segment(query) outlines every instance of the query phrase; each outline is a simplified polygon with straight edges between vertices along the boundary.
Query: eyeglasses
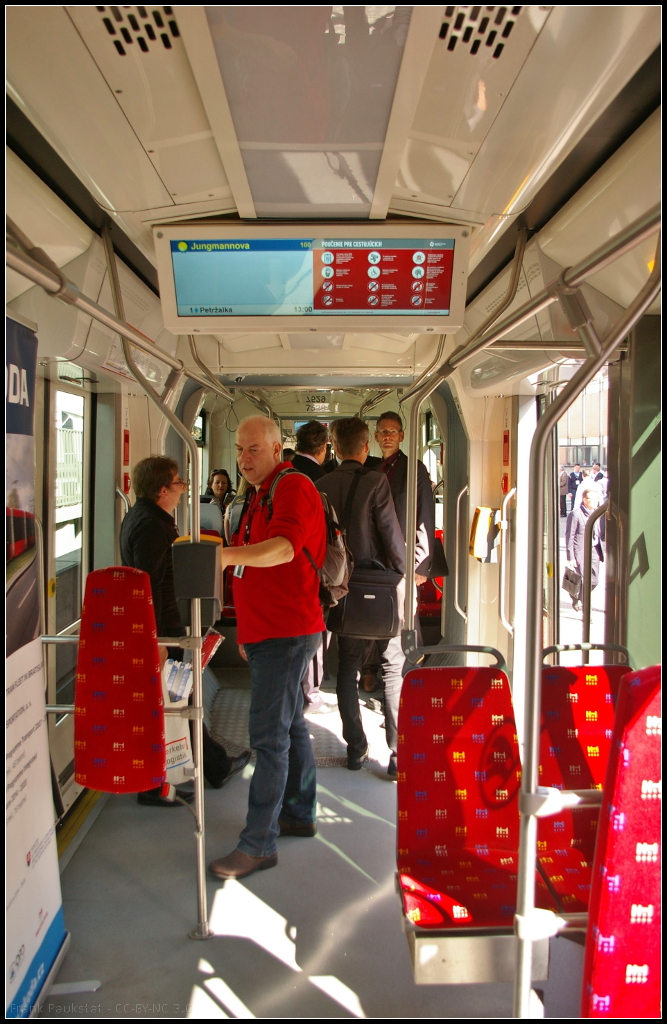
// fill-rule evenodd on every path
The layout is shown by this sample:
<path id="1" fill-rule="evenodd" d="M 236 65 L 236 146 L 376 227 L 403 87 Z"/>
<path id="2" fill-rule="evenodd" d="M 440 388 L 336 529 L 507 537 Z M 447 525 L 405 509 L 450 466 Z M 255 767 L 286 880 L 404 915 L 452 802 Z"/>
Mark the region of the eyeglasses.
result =
<path id="1" fill-rule="evenodd" d="M 401 431 L 394 429 L 387 429 L 381 430 L 376 430 L 376 434 L 382 437 L 398 436 Z"/>
<path id="2" fill-rule="evenodd" d="M 176 478 L 178 479 L 173 480 L 169 486 L 175 486 L 177 485 L 185 488 L 189 486 L 189 481 L 180 478 Z"/>

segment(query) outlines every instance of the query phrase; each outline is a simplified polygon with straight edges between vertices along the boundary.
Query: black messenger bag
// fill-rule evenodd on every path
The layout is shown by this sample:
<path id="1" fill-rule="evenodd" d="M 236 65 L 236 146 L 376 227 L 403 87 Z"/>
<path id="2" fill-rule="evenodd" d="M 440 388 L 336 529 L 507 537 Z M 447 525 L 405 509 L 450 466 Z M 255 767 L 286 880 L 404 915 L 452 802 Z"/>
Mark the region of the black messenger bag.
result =
<path id="1" fill-rule="evenodd" d="M 399 634 L 401 626 L 405 588 L 403 576 L 397 572 L 386 568 L 374 560 L 370 567 L 359 566 L 354 568 L 348 584 L 348 592 L 330 612 L 327 621 L 327 629 L 338 634 L 363 639 L 389 639 Z"/>
<path id="2" fill-rule="evenodd" d="M 397 635 L 401 629 L 404 598 L 404 577 L 396 571 L 388 569 L 378 560 L 373 559 L 355 566 L 348 580 L 348 593 L 339 599 L 338 604 L 330 610 L 326 621 L 327 629 L 338 634 L 363 639 L 389 639 Z M 355 495 L 361 479 L 369 470 L 361 465 L 354 473 L 341 519 L 341 525 L 346 532 L 349 527 Z"/>

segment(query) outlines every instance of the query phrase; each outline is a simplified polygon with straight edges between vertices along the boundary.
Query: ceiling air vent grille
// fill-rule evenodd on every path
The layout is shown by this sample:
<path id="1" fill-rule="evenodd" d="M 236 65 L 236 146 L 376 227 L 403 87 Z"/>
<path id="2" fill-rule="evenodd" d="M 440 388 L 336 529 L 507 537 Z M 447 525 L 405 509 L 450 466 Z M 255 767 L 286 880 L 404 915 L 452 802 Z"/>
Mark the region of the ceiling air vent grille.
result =
<path id="1" fill-rule="evenodd" d="M 457 45 L 467 47 L 470 54 L 474 56 L 484 47 L 489 49 L 493 58 L 499 58 L 518 18 L 523 8 L 519 6 L 512 7 L 480 6 L 448 6 L 445 10 L 445 18 L 440 29 L 439 38 L 447 43 L 447 51 L 454 51 Z"/>
<path id="2" fill-rule="evenodd" d="M 173 15 L 173 8 L 169 6 L 156 8 L 140 6 L 112 6 L 108 7 L 98 6 L 97 9 L 107 32 L 112 39 L 116 50 L 120 56 L 125 56 L 131 46 L 137 45 L 141 52 L 148 53 L 153 46 L 172 50 L 172 39 L 177 39 L 180 35 L 177 23 Z"/>

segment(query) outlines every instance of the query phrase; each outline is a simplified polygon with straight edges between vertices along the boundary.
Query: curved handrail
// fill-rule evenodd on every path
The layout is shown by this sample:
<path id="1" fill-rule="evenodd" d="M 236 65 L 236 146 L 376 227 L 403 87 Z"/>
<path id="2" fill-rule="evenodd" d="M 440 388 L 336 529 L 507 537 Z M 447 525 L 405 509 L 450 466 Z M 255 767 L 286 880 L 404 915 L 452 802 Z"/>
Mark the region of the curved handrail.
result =
<path id="1" fill-rule="evenodd" d="M 508 493 L 503 500 L 501 510 L 501 517 L 500 528 L 501 532 L 500 543 L 499 604 L 499 612 L 501 623 L 511 636 L 514 631 L 513 626 L 507 618 L 506 613 L 505 590 L 506 592 L 506 556 L 507 534 L 508 530 L 507 509 L 508 504 L 511 499 L 516 493 L 516 487 L 514 487 Z"/>
<path id="2" fill-rule="evenodd" d="M 420 655 L 439 654 L 451 652 L 482 653 L 493 655 L 496 659 L 496 666 L 490 666 L 505 672 L 507 666 L 503 654 L 494 648 L 489 646 L 458 644 L 445 644 L 441 645 L 424 647 L 419 647 L 417 653 Z"/>
<path id="3" fill-rule="evenodd" d="M 125 506 L 125 510 L 126 514 L 130 511 L 131 505 L 128 497 L 120 488 L 116 488 L 116 493 L 123 501 Z"/>
<path id="4" fill-rule="evenodd" d="M 628 667 L 630 662 L 630 656 L 628 650 L 625 646 L 616 644 L 596 643 L 585 642 L 580 644 L 558 645 L 554 645 L 543 649 L 542 654 L 543 665 L 546 658 L 552 654 L 558 654 L 568 651 L 579 651 L 586 652 L 594 649 L 616 651 L 621 653 L 625 656 Z"/>
<path id="5" fill-rule="evenodd" d="M 467 614 L 460 606 L 458 602 L 459 586 L 460 545 L 459 543 L 460 525 L 460 504 L 462 496 L 469 493 L 469 488 L 467 484 L 461 491 L 457 497 L 456 516 L 455 560 L 454 597 L 454 604 L 457 611 L 467 623 Z"/>
<path id="6" fill-rule="evenodd" d="M 582 641 L 586 643 L 590 642 L 592 591 L 592 543 L 594 526 L 597 521 L 606 511 L 609 506 L 608 499 L 589 515 L 585 528 L 584 537 L 583 595 L 583 606 Z M 586 653 L 583 660 L 584 664 L 588 663 L 588 656 Z"/>

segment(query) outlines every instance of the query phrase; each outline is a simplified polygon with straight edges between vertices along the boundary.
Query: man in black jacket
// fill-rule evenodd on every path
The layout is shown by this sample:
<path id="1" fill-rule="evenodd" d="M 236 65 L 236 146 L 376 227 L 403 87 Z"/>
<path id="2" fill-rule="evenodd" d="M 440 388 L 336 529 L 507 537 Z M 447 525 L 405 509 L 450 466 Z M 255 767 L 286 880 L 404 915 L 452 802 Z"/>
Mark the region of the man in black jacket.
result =
<path id="1" fill-rule="evenodd" d="M 179 477 L 178 465 L 172 458 L 152 456 L 137 463 L 133 471 L 133 484 L 137 501 L 123 519 L 120 534 L 121 564 L 148 572 L 150 578 L 158 637 L 177 637 L 182 635 L 182 626 L 175 596 L 173 573 L 172 544 L 179 534 L 172 513 L 178 505 L 188 483 Z M 216 788 L 246 765 L 250 756 L 250 750 L 235 759 L 228 756 L 223 747 L 212 739 L 204 726 L 204 773 L 207 780 Z M 162 797 L 159 788 L 138 794 L 138 803 L 158 806 L 176 806 L 175 802 Z M 160 665 L 164 666 L 167 656 L 167 648 L 160 647 Z M 183 790 L 179 796 L 191 799 L 192 795 Z M 174 649 L 173 657 L 180 659 L 180 649 Z"/>
<path id="2" fill-rule="evenodd" d="M 400 573 L 405 574 L 405 547 L 387 479 L 381 472 L 363 467 L 369 453 L 369 434 L 367 426 L 357 417 L 335 421 L 332 430 L 335 452 L 341 463 L 338 469 L 319 480 L 315 486 L 327 495 L 340 520 L 347 528 L 347 542 L 356 566 L 374 559 Z M 348 750 L 347 768 L 357 771 L 368 758 L 368 746 L 361 719 L 357 686 L 357 678 L 363 662 L 368 641 L 338 634 L 339 665 L 337 679 L 337 698 L 343 724 L 343 734 Z M 397 724 L 404 658 L 401 647 L 401 639 L 399 635 L 391 639 L 378 641 L 385 688 L 385 719 L 387 743 L 391 751 L 388 773 L 393 778 L 396 772 Z M 360 477 L 349 514 L 345 516 L 348 495 L 358 473 Z"/>
<path id="3" fill-rule="evenodd" d="M 310 478 L 314 483 L 324 476 L 326 472 L 323 465 L 327 454 L 328 430 L 324 423 L 316 420 L 310 420 L 299 427 L 296 434 L 296 453 L 291 461 L 294 468 Z M 334 710 L 333 706 L 324 702 L 321 692 L 321 685 L 324 678 L 325 668 L 324 662 L 327 645 L 327 635 L 326 630 L 323 634 L 323 641 L 312 659 L 301 683 L 306 703 L 305 713 L 314 714 L 324 714 Z"/>
<path id="4" fill-rule="evenodd" d="M 569 474 L 569 488 L 568 492 L 571 496 L 571 508 L 574 509 L 574 503 L 578 488 L 583 480 L 583 475 L 580 464 L 574 464 L 573 472 Z"/>
<path id="5" fill-rule="evenodd" d="M 315 420 L 311 420 L 299 427 L 296 436 L 296 453 L 292 460 L 293 468 L 306 475 L 314 482 L 326 474 L 322 467 L 327 453 L 328 432 L 324 424 Z"/>
<path id="6" fill-rule="evenodd" d="M 382 451 L 382 462 L 378 468 L 387 476 L 401 529 L 404 539 L 406 532 L 407 504 L 407 456 L 399 449 L 404 437 L 402 420 L 399 414 L 393 411 L 388 411 L 381 414 L 377 422 L 375 438 Z M 416 572 L 415 582 L 418 587 L 429 578 L 435 535 L 435 518 L 433 492 L 430 477 L 424 464 L 418 459 L 417 470 L 417 529 L 415 559 Z"/>

